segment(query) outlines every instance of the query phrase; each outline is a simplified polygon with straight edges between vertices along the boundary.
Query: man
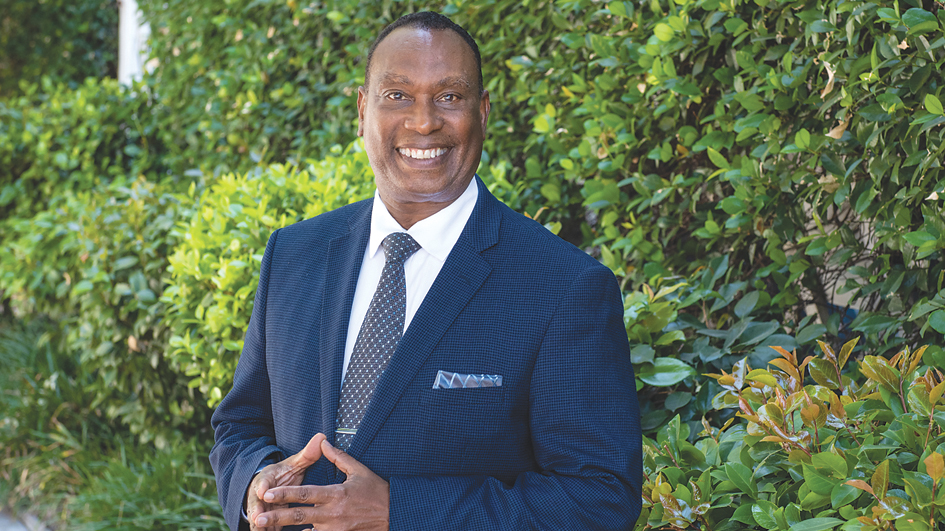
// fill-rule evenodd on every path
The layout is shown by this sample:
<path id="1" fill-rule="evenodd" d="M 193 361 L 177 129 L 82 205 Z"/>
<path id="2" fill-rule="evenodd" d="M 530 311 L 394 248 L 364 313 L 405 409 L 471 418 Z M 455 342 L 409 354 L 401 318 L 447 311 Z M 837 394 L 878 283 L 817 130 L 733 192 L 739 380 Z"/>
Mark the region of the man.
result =
<path id="1" fill-rule="evenodd" d="M 231 529 L 381 529 L 631 529 L 640 511 L 642 464 L 638 410 L 618 287 L 612 273 L 593 259 L 497 201 L 476 176 L 490 108 L 489 95 L 483 88 L 478 47 L 464 30 L 439 14 L 419 13 L 401 18 L 380 34 L 368 57 L 365 82 L 358 92 L 359 128 L 376 178 L 377 196 L 274 232 L 265 250 L 253 313 L 231 391 L 213 415 L 216 442 L 211 455 L 225 516 Z"/>

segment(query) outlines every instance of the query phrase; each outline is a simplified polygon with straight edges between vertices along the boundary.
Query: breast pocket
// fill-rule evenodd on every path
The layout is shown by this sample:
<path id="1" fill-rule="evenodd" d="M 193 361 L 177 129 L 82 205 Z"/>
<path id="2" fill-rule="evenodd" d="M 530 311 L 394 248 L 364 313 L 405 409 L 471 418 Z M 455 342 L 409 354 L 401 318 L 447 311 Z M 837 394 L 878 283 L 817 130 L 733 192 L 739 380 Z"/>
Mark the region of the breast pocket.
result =
<path id="1" fill-rule="evenodd" d="M 458 474 L 469 473 L 476 467 L 465 461 L 470 449 L 480 448 L 485 444 L 494 444 L 509 421 L 505 400 L 506 394 L 505 387 L 487 387 L 483 388 L 442 389 L 426 389 L 421 392 L 419 407 L 421 423 L 418 434 L 423 442 L 423 459 L 426 465 L 442 474 Z"/>

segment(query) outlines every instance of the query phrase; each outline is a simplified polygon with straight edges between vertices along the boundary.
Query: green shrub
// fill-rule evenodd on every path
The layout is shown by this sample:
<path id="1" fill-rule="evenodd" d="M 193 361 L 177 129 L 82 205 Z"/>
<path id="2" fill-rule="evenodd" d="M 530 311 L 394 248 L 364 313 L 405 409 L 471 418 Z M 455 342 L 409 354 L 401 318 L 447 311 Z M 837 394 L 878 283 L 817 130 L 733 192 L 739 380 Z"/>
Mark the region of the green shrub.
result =
<path id="1" fill-rule="evenodd" d="M 796 354 L 775 346 L 780 355 L 765 369 L 753 369 L 745 360 L 738 362 L 731 372 L 711 375 L 724 390 L 712 399 L 715 409 L 736 408 L 741 421 L 733 425 L 731 421 L 718 430 L 707 423 L 697 438 L 677 416 L 645 444 L 644 512 L 636 529 L 689 529 L 700 526 L 718 531 L 729 529 L 820 529 L 869 530 L 886 529 L 935 530 L 945 518 L 945 497 L 942 480 L 945 475 L 945 414 L 942 410 L 943 374 L 936 367 L 942 366 L 942 350 L 936 347 L 905 349 L 889 359 L 866 355 L 854 370 L 843 370 L 858 340 L 851 340 L 837 353 L 821 341 L 822 354 L 800 360 Z"/>
<path id="2" fill-rule="evenodd" d="M 0 225 L 8 218 L 26 218 L 47 208 L 59 196 L 71 192 L 86 192 L 120 177 L 132 180 L 141 174 L 155 181 L 162 177 L 153 164 L 160 159 L 161 148 L 148 138 L 154 125 L 146 98 L 136 96 L 123 89 L 116 81 L 88 79 L 74 90 L 45 76 L 40 83 L 23 84 L 23 95 L 5 100 L 0 99 L 0 179 Z"/>
<path id="3" fill-rule="evenodd" d="M 178 223 L 172 233 L 178 243 L 168 257 L 170 275 L 161 300 L 167 304 L 166 324 L 172 331 L 169 358 L 193 379 L 190 385 L 200 389 L 212 405 L 218 403 L 230 387 L 248 323 L 258 282 L 259 266 L 270 234 L 276 229 L 371 196 L 374 190 L 373 175 L 361 143 L 357 141 L 343 150 L 339 146 L 324 160 L 310 161 L 306 169 L 276 164 L 265 169 L 242 175 L 227 174 L 198 195 L 192 186 L 190 195 L 181 200 L 192 202 L 193 215 Z"/>
<path id="4" fill-rule="evenodd" d="M 940 171 L 945 118 L 940 111 L 945 46 L 940 19 L 917 4 L 894 8 L 878 2 L 758 2 L 688 1 L 643 5 L 611 1 L 607 11 L 585 12 L 584 23 L 565 26 L 560 39 L 572 50 L 562 71 L 576 74 L 549 95 L 532 94 L 537 168 L 556 168 L 551 177 L 536 174 L 549 200 L 578 200 L 595 214 L 585 228 L 586 243 L 600 247 L 601 260 L 634 285 L 671 275 L 690 276 L 724 255 L 731 267 L 722 280 L 736 302 L 756 290 L 768 294 L 767 310 L 758 317 L 777 320 L 799 333 L 808 304 L 818 307 L 820 332 L 867 334 L 864 346 L 881 353 L 920 340 L 930 328 L 919 308 L 939 293 L 945 230 L 938 194 L 945 191 L 945 176 Z M 830 306 L 846 291 L 861 314 L 851 323 L 841 323 L 842 311 L 830 315 Z M 710 327 L 714 316 L 690 313 Z M 581 193 L 558 193 L 558 183 Z M 537 74 L 552 65 L 534 65 Z M 599 28 L 605 21 L 615 29 Z"/>
<path id="5" fill-rule="evenodd" d="M 0 6 L 0 94 L 4 97 L 18 93 L 21 87 L 20 82 L 37 83 L 42 76 L 49 76 L 55 83 L 62 82 L 77 85 L 88 77 L 115 77 L 117 70 L 119 15 L 116 0 L 5 0 Z"/>
<path id="6" fill-rule="evenodd" d="M 184 216 L 176 199 L 161 186 L 140 178 L 127 181 L 120 177 L 110 185 L 87 192 L 65 193 L 56 199 L 57 206 L 29 218 L 8 220 L 4 235 L 8 251 L 0 255 L 0 289 L 12 296 L 20 314 L 46 314 L 58 321 L 58 349 L 77 355 L 82 372 L 92 378 L 83 385 L 92 398 L 91 406 L 101 409 L 107 418 L 121 420 L 145 441 L 155 439 L 160 448 L 179 430 L 204 430 L 208 412 L 200 395 L 186 387 L 187 380 L 164 360 L 168 335 L 163 323 L 164 305 L 157 299 L 163 289 L 162 281 L 170 248 L 169 233 L 175 222 Z"/>
<path id="7" fill-rule="evenodd" d="M 35 319 L 30 322 L 0 327 L 0 412 L 0 490 L 7 506 L 39 515 L 43 522 L 55 529 L 61 525 L 81 529 L 225 529 L 206 457 L 211 439 L 207 436 L 174 441 L 164 450 L 156 451 L 152 443 L 140 444 L 127 430 L 112 422 L 95 403 L 97 398 L 92 376 L 77 355 L 57 350 L 52 340 L 58 332 L 56 323 Z"/>

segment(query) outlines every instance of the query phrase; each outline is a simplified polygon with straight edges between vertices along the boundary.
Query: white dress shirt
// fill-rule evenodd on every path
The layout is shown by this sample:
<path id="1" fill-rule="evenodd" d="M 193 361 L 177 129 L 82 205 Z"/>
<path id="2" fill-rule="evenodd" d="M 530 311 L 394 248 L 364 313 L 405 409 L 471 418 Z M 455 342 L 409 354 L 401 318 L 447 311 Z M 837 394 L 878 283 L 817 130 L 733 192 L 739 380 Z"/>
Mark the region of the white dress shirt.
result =
<path id="1" fill-rule="evenodd" d="M 478 198 L 477 180 L 473 179 L 462 195 L 444 209 L 416 223 L 406 231 L 391 215 L 376 191 L 373 204 L 369 242 L 365 251 L 350 314 L 344 354 L 342 385 L 360 329 L 378 285 L 386 260 L 381 244 L 384 238 L 393 232 L 407 232 L 422 248 L 407 259 L 404 265 L 406 288 L 405 332 L 468 221 Z"/>

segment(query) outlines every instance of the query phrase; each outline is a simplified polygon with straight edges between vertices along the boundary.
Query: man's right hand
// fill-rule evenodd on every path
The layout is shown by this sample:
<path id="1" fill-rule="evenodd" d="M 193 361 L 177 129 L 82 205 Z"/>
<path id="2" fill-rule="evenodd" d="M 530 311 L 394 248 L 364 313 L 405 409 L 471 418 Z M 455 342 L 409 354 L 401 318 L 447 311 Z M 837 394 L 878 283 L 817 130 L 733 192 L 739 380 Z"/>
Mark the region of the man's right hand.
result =
<path id="1" fill-rule="evenodd" d="M 318 432 L 300 452 L 280 462 L 269 465 L 257 474 L 248 487 L 246 499 L 246 511 L 250 524 L 250 529 L 254 531 L 280 531 L 282 526 L 259 528 L 253 523 L 256 515 L 279 508 L 283 508 L 283 505 L 268 503 L 262 500 L 263 494 L 269 489 L 275 487 L 300 485 L 304 477 L 306 469 L 316 462 L 322 457 L 321 442 L 327 438 L 324 434 Z"/>

